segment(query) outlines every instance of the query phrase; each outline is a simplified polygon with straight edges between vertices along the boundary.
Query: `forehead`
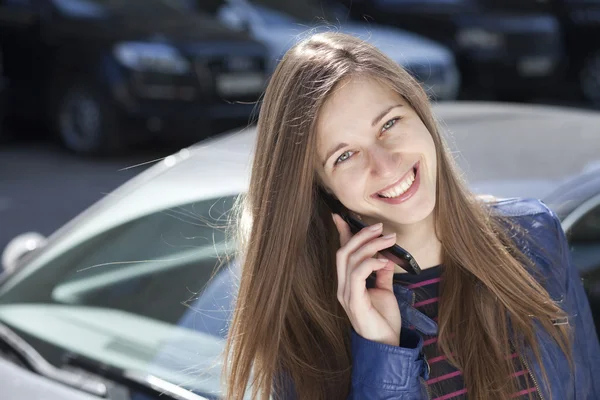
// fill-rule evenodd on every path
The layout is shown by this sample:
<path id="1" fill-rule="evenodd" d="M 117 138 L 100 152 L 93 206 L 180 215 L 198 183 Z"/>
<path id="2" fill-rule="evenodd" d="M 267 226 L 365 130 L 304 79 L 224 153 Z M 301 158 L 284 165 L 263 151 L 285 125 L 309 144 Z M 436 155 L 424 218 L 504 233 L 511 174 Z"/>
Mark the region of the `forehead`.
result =
<path id="1" fill-rule="evenodd" d="M 407 105 L 404 99 L 383 82 L 372 78 L 359 76 L 346 79 L 337 86 L 323 105 L 319 113 L 316 126 L 317 132 L 317 143 L 319 147 L 331 141 L 336 141 L 339 135 L 366 129 L 372 129 L 371 125 L 374 118 L 383 110 L 392 105 L 399 104 Z"/>

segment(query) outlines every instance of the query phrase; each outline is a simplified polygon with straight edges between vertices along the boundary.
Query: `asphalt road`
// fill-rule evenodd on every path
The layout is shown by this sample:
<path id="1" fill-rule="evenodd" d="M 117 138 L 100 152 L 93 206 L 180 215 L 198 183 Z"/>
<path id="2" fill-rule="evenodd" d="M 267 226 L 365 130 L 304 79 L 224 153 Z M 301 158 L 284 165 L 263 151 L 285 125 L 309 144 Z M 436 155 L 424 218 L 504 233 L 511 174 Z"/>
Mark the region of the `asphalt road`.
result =
<path id="1" fill-rule="evenodd" d="M 496 180 L 530 179 L 543 181 L 554 180 L 571 175 L 600 162 L 600 112 L 578 111 L 566 116 L 552 108 L 525 115 L 528 105 L 519 105 L 509 109 L 501 109 L 494 105 L 469 105 L 461 107 L 447 106 L 442 114 L 442 123 L 459 164 L 469 182 Z M 48 235 L 74 216 L 124 182 L 150 165 L 152 161 L 168 155 L 171 150 L 157 149 L 146 150 L 130 156 L 103 160 L 83 158 L 71 155 L 52 143 L 43 141 L 17 141 L 0 147 L 0 250 L 15 235 L 28 231 L 35 231 Z M 530 184 L 525 184 L 524 192 L 533 189 Z"/>
<path id="2" fill-rule="evenodd" d="M 0 149 L 0 249 L 3 249 L 10 239 L 21 232 L 34 231 L 48 235 L 89 206 L 152 163 L 135 167 L 139 164 L 169 155 L 159 150 L 139 152 L 130 156 L 103 160 L 82 158 L 68 153 L 58 146 L 48 141 L 27 141 L 5 144 Z"/>

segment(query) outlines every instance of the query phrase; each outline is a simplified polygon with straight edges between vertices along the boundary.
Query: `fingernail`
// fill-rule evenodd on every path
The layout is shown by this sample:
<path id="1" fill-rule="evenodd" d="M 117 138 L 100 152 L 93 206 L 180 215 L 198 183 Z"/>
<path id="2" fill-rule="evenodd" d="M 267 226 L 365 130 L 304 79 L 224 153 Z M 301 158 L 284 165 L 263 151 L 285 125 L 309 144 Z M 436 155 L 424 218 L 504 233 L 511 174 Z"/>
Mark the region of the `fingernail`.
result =
<path id="1" fill-rule="evenodd" d="M 383 236 L 383 240 L 384 239 L 386 240 L 391 239 L 396 237 L 396 233 L 393 233 Z"/>
<path id="2" fill-rule="evenodd" d="M 382 227 L 382 223 L 378 223 L 376 224 L 375 224 L 369 227 L 369 230 L 373 231 L 377 231 L 381 229 Z"/>
<path id="3" fill-rule="evenodd" d="M 383 258 L 378 258 L 379 261 L 383 263 L 386 263 L 390 260 Z"/>

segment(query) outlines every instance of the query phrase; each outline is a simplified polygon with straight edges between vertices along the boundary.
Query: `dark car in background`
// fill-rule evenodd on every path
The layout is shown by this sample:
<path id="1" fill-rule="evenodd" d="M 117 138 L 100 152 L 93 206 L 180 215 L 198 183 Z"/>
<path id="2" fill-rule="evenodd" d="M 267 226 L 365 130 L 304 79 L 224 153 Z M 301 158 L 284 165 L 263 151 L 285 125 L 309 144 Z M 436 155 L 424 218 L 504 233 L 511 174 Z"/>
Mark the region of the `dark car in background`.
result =
<path id="1" fill-rule="evenodd" d="M 189 13 L 175 1 L 151 0 L 0 0 L 0 47 L 4 54 L 5 75 L 10 79 L 8 93 L 10 117 L 22 120 L 40 120 L 49 125 L 67 148 L 78 153 L 95 154 L 115 152 L 129 144 L 154 138 L 194 142 L 208 135 L 247 124 L 256 108 L 256 102 L 266 83 L 266 48 L 243 33 L 231 30 L 209 16 L 201 13 Z"/>
<path id="2" fill-rule="evenodd" d="M 6 105 L 5 95 L 6 91 L 7 81 L 4 75 L 2 50 L 0 47 L 0 143 L 4 137 L 3 133 L 4 127 L 4 113 Z"/>
<path id="3" fill-rule="evenodd" d="M 574 84 L 586 99 L 596 105 L 600 107 L 600 0 L 551 0 L 555 13 L 561 24 L 565 39 L 569 62 L 568 71 L 569 83 Z"/>
<path id="4" fill-rule="evenodd" d="M 500 11 L 488 4 L 502 4 L 502 1 L 484 0 L 341 0 L 349 7 L 354 18 L 381 24 L 393 25 L 428 37 L 444 44 L 454 51 L 463 80 L 463 96 L 490 96 L 502 99 L 526 99 L 545 92 L 556 84 L 556 80 L 561 78 L 564 73 L 562 62 L 564 52 L 560 27 L 553 13 L 535 10 L 526 12 L 506 6 Z M 535 0 L 522 0 L 523 3 L 535 3 Z"/>
<path id="5" fill-rule="evenodd" d="M 508 9 L 524 13 L 551 13 L 556 17 L 560 25 L 566 52 L 566 80 L 560 89 L 562 93 L 575 94 L 581 96 L 590 103 L 600 106 L 600 0 L 546 0 L 534 1 L 512 0 L 479 0 L 485 2 L 486 6 L 502 12 Z"/>

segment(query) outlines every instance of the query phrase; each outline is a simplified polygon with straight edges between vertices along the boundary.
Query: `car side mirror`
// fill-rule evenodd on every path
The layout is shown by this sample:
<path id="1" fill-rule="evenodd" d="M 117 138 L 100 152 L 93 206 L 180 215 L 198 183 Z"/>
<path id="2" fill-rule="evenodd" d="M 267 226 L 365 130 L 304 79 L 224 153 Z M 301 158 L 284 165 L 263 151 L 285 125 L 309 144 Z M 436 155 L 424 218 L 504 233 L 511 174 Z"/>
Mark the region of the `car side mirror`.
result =
<path id="1" fill-rule="evenodd" d="M 10 273 L 16 270 L 25 256 L 30 253 L 45 246 L 48 240 L 42 235 L 36 232 L 28 232 L 19 235 L 12 239 L 6 246 L 1 257 L 1 265 L 4 273 Z"/>

